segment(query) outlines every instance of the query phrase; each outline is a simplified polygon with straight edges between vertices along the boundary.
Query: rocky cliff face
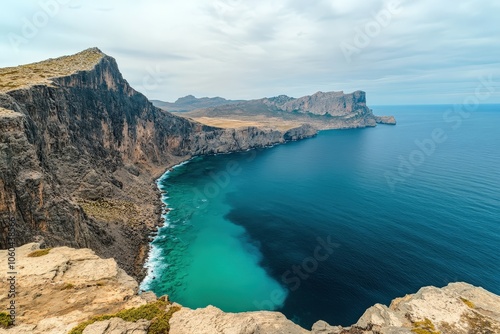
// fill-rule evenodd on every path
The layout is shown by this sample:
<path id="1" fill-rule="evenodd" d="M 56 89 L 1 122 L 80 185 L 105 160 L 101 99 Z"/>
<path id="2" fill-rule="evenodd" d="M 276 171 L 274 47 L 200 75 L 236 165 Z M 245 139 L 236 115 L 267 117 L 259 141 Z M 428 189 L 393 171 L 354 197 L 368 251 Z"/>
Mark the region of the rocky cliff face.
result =
<path id="1" fill-rule="evenodd" d="M 356 91 L 346 95 L 342 92 L 318 92 L 312 95 L 299 98 L 291 98 L 283 95 L 273 98 L 266 98 L 262 100 L 265 104 L 287 112 L 307 113 L 320 116 L 328 116 L 342 119 L 349 123 L 350 120 L 365 120 L 365 126 L 372 126 L 376 123 L 387 124 L 396 124 L 396 119 L 392 116 L 374 116 L 371 110 L 367 107 L 366 100 L 366 93 L 362 91 Z M 327 119 L 323 121 L 327 126 L 333 122 Z M 363 126 L 362 121 L 358 125 Z"/>
<path id="2" fill-rule="evenodd" d="M 351 114 L 352 112 L 366 108 L 366 93 L 361 91 L 357 91 L 350 94 L 345 94 L 342 92 L 318 92 L 310 96 L 305 96 L 297 99 L 284 96 L 273 99 L 263 99 L 266 104 L 274 105 L 280 109 L 290 112 L 308 112 L 317 115 L 344 116 Z"/>
<path id="3" fill-rule="evenodd" d="M 105 257 L 116 257 L 119 265 L 135 277 L 142 276 L 142 267 L 148 248 L 148 235 L 160 222 L 160 206 L 159 194 L 153 181 L 168 167 L 194 155 L 228 152 L 280 143 L 290 139 L 299 139 L 312 136 L 316 133 L 307 128 L 296 129 L 293 134 L 250 127 L 235 129 L 222 129 L 203 125 L 162 111 L 151 104 L 146 97 L 132 89 L 122 77 L 115 60 L 96 49 L 90 49 L 78 54 L 20 67 L 0 69 L 0 219 L 16 219 L 16 245 L 42 239 L 46 246 L 88 247 Z M 0 248 L 6 248 L 8 229 L 0 229 Z"/>
<path id="4" fill-rule="evenodd" d="M 66 334 L 78 326 L 82 334 L 135 334 L 158 333 L 158 327 L 163 324 L 170 334 L 395 334 L 500 334 L 500 297 L 481 288 L 464 283 L 453 283 L 443 288 L 427 287 L 420 289 L 417 293 L 393 300 L 390 306 L 378 304 L 368 309 L 358 321 L 350 327 L 332 326 L 320 320 L 310 330 L 304 329 L 287 319 L 283 314 L 276 312 L 264 312 L 226 313 L 212 306 L 194 310 L 172 303 L 166 298 L 157 299 L 152 292 L 137 295 L 137 282 L 120 269 L 114 259 L 101 259 L 91 250 L 62 247 L 46 250 L 39 250 L 39 244 L 31 243 L 17 249 L 17 264 L 18 268 L 16 305 L 17 309 L 16 325 L 5 329 L 0 326 L 0 334 Z M 10 302 L 7 297 L 8 285 L 4 284 L 0 286 L 0 303 L 5 306 Z M 0 251 L 0 267 L 7 268 L 7 251 Z M 0 280 L 6 282 L 8 274 L 0 270 Z"/>

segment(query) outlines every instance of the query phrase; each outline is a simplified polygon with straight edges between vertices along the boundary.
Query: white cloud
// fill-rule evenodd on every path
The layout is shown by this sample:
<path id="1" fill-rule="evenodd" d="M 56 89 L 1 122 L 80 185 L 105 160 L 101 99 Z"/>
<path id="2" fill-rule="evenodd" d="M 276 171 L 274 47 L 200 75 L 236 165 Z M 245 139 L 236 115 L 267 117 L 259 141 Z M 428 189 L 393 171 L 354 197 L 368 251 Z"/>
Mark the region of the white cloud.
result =
<path id="1" fill-rule="evenodd" d="M 200 96 L 223 96 L 229 98 L 256 98 L 281 94 L 296 96 L 314 93 L 319 90 L 366 90 L 371 103 L 383 104 L 398 103 L 440 103 L 461 102 L 461 94 L 467 94 L 474 88 L 481 74 L 492 74 L 500 82 L 500 26 L 495 23 L 500 13 L 499 3 L 487 0 L 401 1 L 400 10 L 390 17 L 389 23 L 376 29 L 374 16 L 387 8 L 392 0 L 363 1 L 317 0 L 308 2 L 300 0 L 228 0 L 154 1 L 42 0 L 38 2 L 26 1 L 4 2 L 0 12 L 0 25 L 3 37 L 0 41 L 0 66 L 10 66 L 76 52 L 94 45 L 116 58 L 125 77 L 135 87 L 144 88 L 144 78 L 156 73 L 159 84 L 144 91 L 149 97 L 170 100 L 189 94 Z M 43 11 L 42 4 L 65 3 L 43 24 L 15 50 L 9 40 L 14 34 L 23 37 L 23 27 Z M 358 33 L 372 28 L 372 37 L 347 61 L 340 47 L 343 42 L 354 46 Z M 500 102 L 499 94 L 489 102 Z"/>

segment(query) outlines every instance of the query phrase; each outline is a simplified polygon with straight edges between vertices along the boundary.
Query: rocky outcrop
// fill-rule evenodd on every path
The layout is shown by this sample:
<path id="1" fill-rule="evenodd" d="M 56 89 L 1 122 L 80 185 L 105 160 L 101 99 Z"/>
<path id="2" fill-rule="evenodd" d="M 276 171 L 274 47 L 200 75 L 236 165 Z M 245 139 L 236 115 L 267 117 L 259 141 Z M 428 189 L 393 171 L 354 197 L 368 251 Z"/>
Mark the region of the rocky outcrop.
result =
<path id="1" fill-rule="evenodd" d="M 345 94 L 342 92 L 318 92 L 312 95 L 299 98 L 290 98 L 283 96 L 277 98 L 263 99 L 266 104 L 274 105 L 280 109 L 290 112 L 308 112 L 316 115 L 345 116 L 362 109 L 366 108 L 366 94 L 362 91 L 357 91 L 349 94 Z"/>
<path id="2" fill-rule="evenodd" d="M 89 249 L 74 249 L 66 247 L 61 247 L 48 250 L 39 250 L 40 244 L 33 243 L 24 245 L 16 249 L 16 295 L 14 299 L 16 304 L 16 325 L 7 333 L 66 333 L 77 324 L 98 314 L 115 313 L 123 309 L 139 306 L 147 303 L 149 294 L 142 296 L 137 294 L 138 285 L 136 281 L 119 268 L 114 259 L 102 259 Z M 8 297 L 9 284 L 0 284 L 0 303 L 7 306 L 12 299 Z M 0 251 L 0 264 L 1 268 L 7 268 L 7 251 Z M 5 270 L 0 272 L 0 280 L 5 283 L 9 276 Z"/>
<path id="3" fill-rule="evenodd" d="M 40 250 L 40 244 L 32 243 L 16 249 L 17 276 L 16 297 L 17 312 L 16 325 L 6 329 L 0 328 L 0 334 L 40 334 L 44 333 L 67 334 L 78 325 L 84 334 L 148 333 L 159 323 L 169 323 L 169 334 L 394 334 L 493 334 L 500 333 L 500 297 L 479 287 L 475 287 L 466 283 L 452 283 L 442 288 L 424 287 L 414 294 L 393 300 L 390 306 L 378 304 L 368 309 L 352 327 L 331 326 L 323 321 L 317 321 L 309 331 L 288 320 L 282 313 L 264 311 L 258 312 L 226 313 L 212 306 L 193 310 L 170 302 L 164 297 L 159 299 L 151 292 L 137 295 L 138 283 L 120 269 L 114 259 L 101 259 L 91 250 L 62 247 Z M 150 312 L 137 313 L 141 307 L 146 307 L 157 304 L 165 312 L 151 319 Z M 9 302 L 7 283 L 0 286 L 0 303 L 6 306 Z M 0 267 L 7 268 L 7 251 L 0 251 Z M 0 271 L 0 280 L 4 282 L 9 278 L 5 271 Z"/>
<path id="4" fill-rule="evenodd" d="M 308 334 L 310 332 L 293 323 L 282 314 L 278 312 L 266 312 L 226 313 L 215 307 L 209 306 L 205 308 L 194 310 L 183 308 L 174 314 L 170 322 L 171 329 L 169 334 L 213 334 L 217 333 L 260 334 L 270 333 L 281 334 Z"/>
<path id="5" fill-rule="evenodd" d="M 376 123 L 396 125 L 395 117 L 391 116 L 374 116 L 371 110 L 367 107 L 366 100 L 366 93 L 362 91 L 356 91 L 347 95 L 343 91 L 337 92 L 331 92 L 318 92 L 312 95 L 299 98 L 291 98 L 283 95 L 275 98 L 266 98 L 262 100 L 266 105 L 273 106 L 280 110 L 288 112 L 305 113 L 321 116 L 325 116 L 344 119 L 347 122 L 354 118 L 363 118 L 366 122 L 366 126 L 372 126 Z M 323 121 L 327 124 L 332 123 L 327 118 Z"/>
<path id="6" fill-rule="evenodd" d="M 284 136 L 284 140 L 287 141 L 293 141 L 302 139 L 305 133 L 308 136 L 313 136 L 316 134 L 317 130 L 312 126 L 308 124 L 304 124 L 296 128 L 293 128 L 285 132 Z"/>
<path id="7" fill-rule="evenodd" d="M 393 300 L 389 307 L 377 304 L 366 311 L 356 324 L 349 328 L 332 327 L 323 322 L 316 323 L 313 328 L 313 333 L 329 333 L 334 334 L 363 333 L 400 334 L 420 333 L 425 334 L 445 334 L 500 333 L 500 296 L 496 295 L 481 288 L 464 283 L 452 283 L 442 288 L 432 287 L 424 287 L 415 294 Z"/>
<path id="8" fill-rule="evenodd" d="M 149 235 L 160 224 L 161 202 L 154 180 L 168 168 L 195 155 L 229 152 L 267 146 L 314 135 L 310 129 L 297 129 L 292 136 L 276 130 L 252 127 L 225 129 L 207 126 L 165 112 L 153 106 L 145 96 L 135 91 L 123 78 L 114 59 L 93 48 L 74 55 L 13 68 L 0 69 L 0 221 L 14 219 L 16 228 L 15 243 L 19 245 L 36 240 L 43 241 L 46 247 L 61 245 L 92 248 L 102 257 L 115 257 L 122 268 L 137 278 L 143 275 L 143 263 L 147 254 Z M 0 248 L 6 248 L 8 229 L 3 227 L 0 231 Z"/>
<path id="9" fill-rule="evenodd" d="M 396 120 L 394 116 L 375 116 L 375 119 L 377 123 L 382 124 L 396 125 Z"/>

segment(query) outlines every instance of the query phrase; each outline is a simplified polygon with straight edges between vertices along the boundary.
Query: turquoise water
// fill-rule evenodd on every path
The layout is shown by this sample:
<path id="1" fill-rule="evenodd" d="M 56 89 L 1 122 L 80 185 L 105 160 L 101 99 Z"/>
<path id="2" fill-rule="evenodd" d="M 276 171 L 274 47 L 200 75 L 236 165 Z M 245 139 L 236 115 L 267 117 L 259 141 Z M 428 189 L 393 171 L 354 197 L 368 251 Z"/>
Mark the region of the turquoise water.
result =
<path id="1" fill-rule="evenodd" d="M 391 114 L 396 116 L 399 125 L 372 128 L 322 132 L 315 138 L 265 149 L 233 154 L 196 158 L 168 173 L 159 182 L 160 188 L 168 192 L 163 199 L 172 210 L 167 214 L 167 225 L 159 230 L 150 258 L 150 274 L 141 286 L 160 294 L 169 294 L 172 299 L 193 308 L 214 304 L 226 311 L 242 311 L 262 309 L 277 309 L 306 328 L 320 318 L 334 324 L 350 325 L 360 317 L 366 308 L 376 303 L 389 303 L 393 298 L 414 292 L 424 285 L 443 286 L 450 282 L 463 280 L 500 294 L 500 130 L 500 105 L 484 105 L 468 114 L 455 111 L 449 106 L 382 106 L 373 108 L 375 114 Z"/>

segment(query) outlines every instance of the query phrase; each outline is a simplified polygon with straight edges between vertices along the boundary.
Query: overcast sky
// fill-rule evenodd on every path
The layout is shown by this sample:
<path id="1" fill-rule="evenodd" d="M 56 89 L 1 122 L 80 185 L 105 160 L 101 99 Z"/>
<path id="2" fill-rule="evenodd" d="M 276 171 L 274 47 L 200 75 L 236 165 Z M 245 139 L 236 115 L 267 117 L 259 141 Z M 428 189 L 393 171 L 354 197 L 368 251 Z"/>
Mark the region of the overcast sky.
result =
<path id="1" fill-rule="evenodd" d="M 189 94 L 197 96 L 220 96 L 233 99 L 247 99 L 284 94 L 297 97 L 321 91 L 367 91 L 368 104 L 461 103 L 474 92 L 482 76 L 492 76 L 497 91 L 484 103 L 500 103 L 500 0 L 420 0 L 416 1 L 352 0 L 172 0 L 166 1 L 98 0 L 2 1 L 0 13 L 1 40 L 0 67 L 13 66 L 74 53 L 95 46 L 116 59 L 124 76 L 132 86 L 150 98 L 171 101 Z"/>

